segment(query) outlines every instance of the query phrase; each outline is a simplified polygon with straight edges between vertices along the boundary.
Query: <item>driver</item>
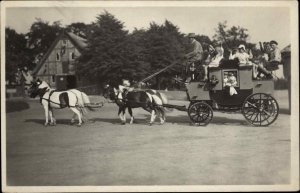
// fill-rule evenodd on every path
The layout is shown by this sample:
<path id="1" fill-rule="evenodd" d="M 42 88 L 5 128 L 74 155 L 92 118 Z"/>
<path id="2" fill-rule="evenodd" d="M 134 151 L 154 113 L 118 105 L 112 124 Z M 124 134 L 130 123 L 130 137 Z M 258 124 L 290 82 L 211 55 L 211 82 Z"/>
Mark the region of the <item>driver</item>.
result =
<path id="1" fill-rule="evenodd" d="M 195 63 L 200 63 L 203 57 L 203 49 L 201 44 L 195 38 L 195 33 L 190 33 L 188 34 L 189 42 L 192 45 L 192 49 L 189 53 L 185 54 L 185 58 L 187 59 L 186 74 L 193 76 L 188 78 L 187 77 L 187 82 L 189 82 L 189 79 L 195 79 L 195 72 L 196 68 Z M 191 73 L 188 73 L 189 72 Z"/>

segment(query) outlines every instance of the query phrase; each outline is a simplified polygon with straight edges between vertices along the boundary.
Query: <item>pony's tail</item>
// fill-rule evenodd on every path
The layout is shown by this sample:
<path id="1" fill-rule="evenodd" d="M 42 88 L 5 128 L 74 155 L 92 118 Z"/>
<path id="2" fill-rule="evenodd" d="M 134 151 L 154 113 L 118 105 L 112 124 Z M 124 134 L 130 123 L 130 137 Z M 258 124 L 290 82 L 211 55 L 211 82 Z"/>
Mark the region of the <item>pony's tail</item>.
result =
<path id="1" fill-rule="evenodd" d="M 161 100 L 162 100 L 162 104 L 168 104 L 168 100 L 166 95 L 164 93 L 158 92 L 159 95 Z"/>
<path id="2" fill-rule="evenodd" d="M 168 100 L 165 94 L 155 90 L 149 90 L 147 91 L 152 97 L 152 99 L 156 105 L 161 106 L 165 105 L 163 104 L 168 104 Z"/>
<path id="3" fill-rule="evenodd" d="M 90 101 L 88 96 L 83 92 L 81 92 L 82 100 L 85 108 L 86 107 L 88 110 L 93 111 L 97 111 L 95 109 L 90 106 Z"/>

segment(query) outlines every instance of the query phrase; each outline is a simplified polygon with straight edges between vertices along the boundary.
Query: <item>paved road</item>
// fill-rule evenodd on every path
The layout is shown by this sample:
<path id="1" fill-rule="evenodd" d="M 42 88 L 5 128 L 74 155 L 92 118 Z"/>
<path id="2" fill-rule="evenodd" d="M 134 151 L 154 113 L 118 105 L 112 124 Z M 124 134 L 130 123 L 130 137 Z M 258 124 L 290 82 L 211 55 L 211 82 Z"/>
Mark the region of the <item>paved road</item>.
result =
<path id="1" fill-rule="evenodd" d="M 150 116 L 142 110 L 135 109 L 136 123 L 132 125 L 121 125 L 117 114 L 117 107 L 113 104 L 108 104 L 98 111 L 88 114 L 91 122 L 79 127 L 69 125 L 71 113 L 68 109 L 56 111 L 57 127 L 44 127 L 44 113 L 38 101 L 27 101 L 30 108 L 17 112 L 7 113 L 7 179 L 8 185 L 19 186 L 43 185 L 41 186 L 64 185 L 80 186 L 85 185 L 212 185 L 285 184 L 290 183 L 290 116 L 286 114 L 287 110 L 287 91 L 278 91 L 275 95 L 282 110 L 276 122 L 269 127 L 258 128 L 248 125 L 241 114 L 229 114 L 216 112 L 211 123 L 205 127 L 195 127 L 189 125 L 189 119 L 186 113 L 175 110 L 167 113 L 167 122 L 163 125 L 156 124 L 152 126 L 147 125 Z M 101 98 L 92 98 L 95 102 Z"/>

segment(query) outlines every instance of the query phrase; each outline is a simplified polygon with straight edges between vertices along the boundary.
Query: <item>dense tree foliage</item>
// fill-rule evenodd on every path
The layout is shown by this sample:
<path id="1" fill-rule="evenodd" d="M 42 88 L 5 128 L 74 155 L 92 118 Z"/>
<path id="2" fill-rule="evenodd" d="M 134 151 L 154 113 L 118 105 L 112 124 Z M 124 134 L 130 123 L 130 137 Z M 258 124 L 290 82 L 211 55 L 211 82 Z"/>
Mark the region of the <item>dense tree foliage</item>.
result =
<path id="1" fill-rule="evenodd" d="M 29 33 L 26 34 L 28 41 L 28 47 L 31 49 L 32 53 L 35 57 L 35 61 L 32 62 L 37 63 L 38 63 L 42 56 L 46 53 L 57 37 L 63 28 L 61 27 L 61 23 L 58 21 L 56 21 L 51 24 L 38 18 L 36 20 L 31 26 Z"/>
<path id="2" fill-rule="evenodd" d="M 19 34 L 14 30 L 6 27 L 5 32 L 5 45 L 6 53 L 5 51 L 6 63 L 6 80 L 10 83 L 15 83 L 15 73 L 17 73 L 18 68 L 22 68 L 31 64 L 32 56 L 29 49 L 27 49 L 26 44 L 26 39 L 24 34 Z"/>
<path id="3" fill-rule="evenodd" d="M 92 24 L 87 24 L 80 22 L 76 22 L 74 23 L 73 23 L 69 25 L 67 25 L 65 29 L 67 32 L 71 32 L 78 36 L 82 37 L 83 38 L 87 38 L 90 34 L 91 36 L 91 28 Z"/>

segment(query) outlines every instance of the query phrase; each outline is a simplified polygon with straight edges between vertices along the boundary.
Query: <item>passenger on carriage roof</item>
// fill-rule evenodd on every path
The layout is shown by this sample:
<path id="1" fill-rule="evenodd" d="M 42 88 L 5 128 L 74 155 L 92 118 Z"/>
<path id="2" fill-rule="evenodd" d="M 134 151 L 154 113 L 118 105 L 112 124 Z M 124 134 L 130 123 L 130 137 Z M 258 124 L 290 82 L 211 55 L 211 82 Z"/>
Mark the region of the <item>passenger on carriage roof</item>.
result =
<path id="1" fill-rule="evenodd" d="M 240 61 L 239 62 L 240 66 L 252 65 L 251 61 L 249 60 L 253 58 L 251 51 L 250 49 L 250 54 L 247 53 L 246 50 L 245 46 L 241 44 L 238 48 L 238 52 L 234 54 L 233 55 L 231 49 L 230 51 L 229 49 L 230 53 L 229 59 L 232 60 L 236 58 Z"/>
<path id="2" fill-rule="evenodd" d="M 215 47 L 215 48 L 211 45 L 209 45 L 208 50 L 208 52 L 209 54 L 204 63 L 204 71 L 205 75 L 204 80 L 207 80 L 208 78 L 208 68 L 211 67 L 218 67 L 220 63 L 220 62 L 223 58 L 224 50 L 221 43 L 217 43 Z"/>

